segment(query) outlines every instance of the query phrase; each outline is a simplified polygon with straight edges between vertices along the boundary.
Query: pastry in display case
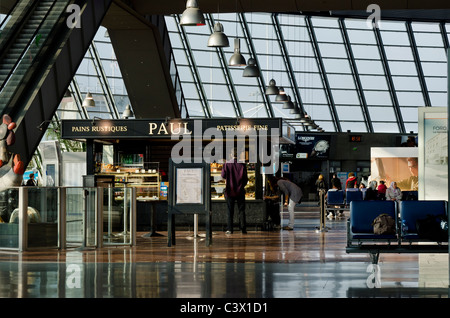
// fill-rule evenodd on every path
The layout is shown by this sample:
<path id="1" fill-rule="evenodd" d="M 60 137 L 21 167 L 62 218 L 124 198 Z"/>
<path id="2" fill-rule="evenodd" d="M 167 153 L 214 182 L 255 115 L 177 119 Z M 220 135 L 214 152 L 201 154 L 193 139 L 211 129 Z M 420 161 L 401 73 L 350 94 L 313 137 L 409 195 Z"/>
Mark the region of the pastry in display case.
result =
<path id="1" fill-rule="evenodd" d="M 154 162 L 148 163 L 140 163 L 134 165 L 130 162 L 129 157 L 123 157 L 127 159 L 127 163 L 123 165 L 121 164 L 116 165 L 110 164 L 102 164 L 102 171 L 97 175 L 114 175 L 115 182 L 114 187 L 118 188 L 123 186 L 136 188 L 136 199 L 142 201 L 159 200 L 160 190 L 160 184 L 159 163 Z M 115 191 L 115 199 L 119 200 L 123 199 L 123 191 Z"/>
<path id="2" fill-rule="evenodd" d="M 226 182 L 221 176 L 222 169 L 223 163 L 211 163 L 210 168 L 211 166 L 211 200 L 225 200 L 224 192 L 226 186 Z M 247 164 L 248 183 L 245 187 L 246 191 L 246 199 L 254 199 L 256 198 L 255 194 L 256 190 L 255 181 L 255 164 Z"/>

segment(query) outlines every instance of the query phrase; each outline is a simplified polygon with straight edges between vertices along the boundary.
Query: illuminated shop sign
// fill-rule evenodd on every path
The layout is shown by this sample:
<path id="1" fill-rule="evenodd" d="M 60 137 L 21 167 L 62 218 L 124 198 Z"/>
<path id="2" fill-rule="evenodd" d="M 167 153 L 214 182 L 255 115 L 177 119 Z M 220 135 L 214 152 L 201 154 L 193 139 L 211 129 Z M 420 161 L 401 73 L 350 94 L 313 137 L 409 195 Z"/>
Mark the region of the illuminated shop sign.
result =
<path id="1" fill-rule="evenodd" d="M 62 120 L 62 138 L 67 139 L 112 138 L 140 138 L 144 137 L 165 138 L 169 138 L 175 135 L 190 135 L 194 137 L 203 136 L 207 133 L 211 134 L 218 133 L 225 135 L 230 132 L 236 135 L 256 135 L 262 132 L 266 132 L 270 135 L 272 129 L 278 129 L 278 133 L 281 126 L 281 119 L 274 119 L 254 120 L 242 119 L 238 120 L 234 119 L 188 120 L 138 120 L 120 120 L 97 119 L 93 120 Z"/>

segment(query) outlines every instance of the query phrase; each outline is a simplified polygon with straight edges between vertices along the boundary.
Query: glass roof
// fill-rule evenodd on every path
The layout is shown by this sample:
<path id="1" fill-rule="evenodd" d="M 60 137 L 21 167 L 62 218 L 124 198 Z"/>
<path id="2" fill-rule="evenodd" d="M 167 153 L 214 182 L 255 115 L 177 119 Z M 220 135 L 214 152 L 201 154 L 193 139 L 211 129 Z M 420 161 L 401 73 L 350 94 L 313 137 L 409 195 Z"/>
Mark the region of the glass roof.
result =
<path id="1" fill-rule="evenodd" d="M 192 118 L 237 117 L 282 117 L 291 123 L 298 132 L 308 130 L 273 96 L 264 95 L 265 89 L 271 78 L 309 115 L 319 127 L 328 132 L 381 132 L 406 133 L 418 131 L 418 106 L 447 106 L 447 67 L 446 48 L 448 41 L 448 26 L 442 23 L 395 21 L 380 21 L 379 28 L 369 28 L 365 19 L 306 16 L 294 14 L 244 13 L 205 15 L 206 26 L 183 27 L 178 24 L 180 16 L 169 16 L 165 19 L 173 50 L 173 62 L 181 83 L 181 92 L 177 87 L 177 95 L 182 93 L 186 104 L 188 116 Z M 73 97 L 63 99 L 57 114 L 58 118 L 120 118 L 129 100 L 116 58 L 105 28 L 101 27 L 69 87 Z M 261 76 L 256 78 L 242 76 L 244 67 L 228 66 L 228 62 L 234 51 L 234 38 L 240 39 L 240 49 L 247 61 L 252 56 L 261 70 Z M 231 46 L 224 48 L 213 48 L 206 46 L 214 25 L 218 21 L 222 24 Z M 81 108 L 82 101 L 88 92 L 92 93 L 96 102 L 96 108 Z"/>
<path id="2" fill-rule="evenodd" d="M 70 97 L 65 97 L 62 101 L 58 109 L 57 114 L 58 119 L 97 118 L 120 118 L 126 106 L 129 102 L 128 94 L 126 89 L 113 47 L 109 39 L 107 31 L 104 27 L 100 27 L 77 71 L 69 87 Z M 81 106 L 85 97 L 88 92 L 92 94 L 95 102 L 95 107 L 89 108 L 85 108 Z"/>
<path id="3" fill-rule="evenodd" d="M 287 14 L 253 13 L 238 14 L 237 13 L 205 15 L 207 22 L 205 26 L 183 27 L 178 24 L 179 16 L 165 17 L 188 111 L 190 117 L 282 117 L 288 120 L 300 131 L 306 130 L 288 110 L 282 109 L 282 103 L 276 102 L 274 96 L 264 96 L 265 86 L 272 79 L 311 116 L 315 123 L 326 131 L 379 132 L 407 133 L 418 131 L 418 106 L 447 106 L 446 44 L 448 40 L 447 26 L 443 24 L 399 21 L 380 21 L 379 28 L 369 28 L 365 19 L 345 19 Z M 228 67 L 228 61 L 234 50 L 234 40 L 237 36 L 240 40 L 241 52 L 247 60 L 250 56 L 256 59 L 261 71 L 260 78 L 242 78 L 243 67 Z M 225 34 L 229 37 L 230 46 L 226 48 L 207 48 L 207 40 L 216 21 L 223 24 Z"/>

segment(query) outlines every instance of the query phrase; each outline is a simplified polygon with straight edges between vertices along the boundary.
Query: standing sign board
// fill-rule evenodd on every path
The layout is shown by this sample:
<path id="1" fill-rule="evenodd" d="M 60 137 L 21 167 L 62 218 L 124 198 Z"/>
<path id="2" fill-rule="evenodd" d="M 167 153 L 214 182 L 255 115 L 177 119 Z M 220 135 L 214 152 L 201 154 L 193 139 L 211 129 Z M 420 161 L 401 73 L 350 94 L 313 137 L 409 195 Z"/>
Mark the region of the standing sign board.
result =
<path id="1" fill-rule="evenodd" d="M 175 163 L 171 158 L 169 161 L 169 178 L 168 201 L 168 247 L 175 243 L 175 215 L 180 214 L 200 214 L 205 216 L 206 234 L 206 245 L 209 246 L 211 239 L 211 207 L 210 184 L 210 166 L 207 162 L 195 163 L 184 163 L 186 162 Z"/>

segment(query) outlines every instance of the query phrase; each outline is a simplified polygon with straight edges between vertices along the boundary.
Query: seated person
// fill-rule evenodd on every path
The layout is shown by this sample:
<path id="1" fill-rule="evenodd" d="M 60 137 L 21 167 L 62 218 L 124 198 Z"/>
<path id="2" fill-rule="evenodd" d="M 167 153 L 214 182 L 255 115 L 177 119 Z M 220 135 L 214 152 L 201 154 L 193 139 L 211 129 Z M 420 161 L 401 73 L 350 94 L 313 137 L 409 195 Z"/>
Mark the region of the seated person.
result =
<path id="1" fill-rule="evenodd" d="M 386 200 L 399 201 L 402 199 L 402 194 L 401 189 L 397 187 L 397 184 L 394 180 L 386 191 Z"/>
<path id="2" fill-rule="evenodd" d="M 348 179 L 346 180 L 345 189 L 346 190 L 350 188 L 358 188 L 357 179 L 355 176 L 356 175 L 352 172 L 351 171 L 348 175 Z"/>
<path id="3" fill-rule="evenodd" d="M 366 191 L 366 194 L 364 200 L 376 200 L 378 199 L 377 182 L 378 181 L 372 180 L 369 184 L 369 186 Z"/>
<path id="4" fill-rule="evenodd" d="M 337 184 L 333 184 L 332 182 L 332 188 L 328 190 L 328 191 L 325 196 L 325 201 L 327 201 L 328 192 L 331 191 L 336 191 L 340 190 Z M 327 216 L 327 217 L 331 219 L 337 216 L 335 212 L 336 211 L 330 211 Z M 343 214 L 343 210 L 338 210 L 339 216 L 342 216 Z M 337 208 L 340 206 L 335 206 L 333 207 Z"/>
<path id="5" fill-rule="evenodd" d="M 377 189 L 378 195 L 378 199 L 381 200 L 385 200 L 385 196 L 387 188 L 385 184 L 385 181 L 381 180 L 380 179 L 380 184 L 379 184 Z"/>

